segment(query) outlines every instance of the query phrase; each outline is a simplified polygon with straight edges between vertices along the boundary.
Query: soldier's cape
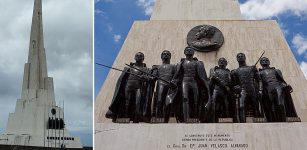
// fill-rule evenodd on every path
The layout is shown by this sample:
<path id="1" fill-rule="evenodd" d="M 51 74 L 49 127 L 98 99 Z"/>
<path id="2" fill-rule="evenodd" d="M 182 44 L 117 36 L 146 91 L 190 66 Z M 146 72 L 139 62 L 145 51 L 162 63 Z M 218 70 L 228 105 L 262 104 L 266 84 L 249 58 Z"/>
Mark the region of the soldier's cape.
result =
<path id="1" fill-rule="evenodd" d="M 293 89 L 288 86 L 284 86 L 283 91 L 284 89 L 285 95 L 285 101 L 286 115 L 288 117 L 298 117 L 293 101 L 291 94 Z M 270 68 L 274 69 L 278 79 L 285 85 L 288 85 L 284 79 L 282 74 L 280 70 L 278 69 L 276 69 L 273 67 Z M 268 94 L 267 91 L 264 91 L 264 94 L 263 99 L 267 98 L 269 97 L 265 94 Z M 259 71 L 261 71 L 264 69 L 259 69 Z M 266 101 L 264 100 L 263 100 L 261 101 Z"/>
<path id="2" fill-rule="evenodd" d="M 129 67 L 125 67 L 124 70 L 118 79 L 115 89 L 111 104 L 110 103 L 109 109 L 109 113 L 112 113 L 110 114 L 106 114 L 106 118 L 110 118 L 114 120 L 113 121 L 122 113 L 124 107 L 125 101 L 125 89 L 129 75 L 130 68 Z M 150 116 L 150 108 L 148 111 L 148 107 L 149 109 L 151 104 L 152 93 L 151 93 L 153 88 L 151 83 L 147 81 L 143 81 L 143 83 L 141 89 L 142 96 L 141 103 L 140 111 L 144 117 L 146 117 Z M 143 64 L 143 67 L 146 67 L 146 64 Z M 130 65 L 134 65 L 134 63 L 130 63 Z M 149 69 L 145 70 L 143 71 L 148 71 Z M 136 102 L 132 102 L 132 104 L 134 103 Z"/>
<path id="3" fill-rule="evenodd" d="M 284 87 L 285 93 L 285 99 L 286 115 L 288 117 L 298 117 L 293 101 L 291 94 L 292 93 L 292 89 L 293 88 L 289 89 L 289 86 L 285 86 L 287 87 Z M 284 84 L 288 85 L 284 79 L 280 70 L 274 68 L 277 74 L 277 76 Z"/>
<path id="4" fill-rule="evenodd" d="M 113 96 L 112 101 L 109 107 L 109 111 L 111 111 L 113 116 L 110 117 L 114 117 L 118 115 L 116 114 L 119 114 L 119 110 L 122 103 L 124 103 L 125 97 L 124 89 L 126 84 L 127 79 L 129 75 L 130 74 L 126 72 L 129 71 L 130 68 L 126 67 L 124 69 L 125 72 L 122 72 L 120 76 L 117 81 L 115 89 Z"/>
<path id="5" fill-rule="evenodd" d="M 199 103 L 201 108 L 200 109 L 208 102 L 209 96 L 209 89 L 208 80 L 203 62 L 198 60 L 197 58 L 194 58 L 197 64 L 196 67 L 197 74 L 196 72 L 196 79 L 198 84 L 199 94 Z M 176 68 L 176 72 L 174 76 L 174 80 L 178 80 L 176 88 L 171 88 L 173 89 L 169 90 L 166 100 L 166 105 L 173 104 L 171 103 L 181 104 L 182 100 L 182 91 L 180 87 L 181 87 L 182 80 L 183 78 L 182 69 L 182 65 L 185 60 L 185 58 L 182 58 L 180 62 L 177 64 Z M 178 114 L 177 115 L 180 119 L 181 114 Z M 183 111 L 179 111 L 177 112 L 181 112 Z"/>

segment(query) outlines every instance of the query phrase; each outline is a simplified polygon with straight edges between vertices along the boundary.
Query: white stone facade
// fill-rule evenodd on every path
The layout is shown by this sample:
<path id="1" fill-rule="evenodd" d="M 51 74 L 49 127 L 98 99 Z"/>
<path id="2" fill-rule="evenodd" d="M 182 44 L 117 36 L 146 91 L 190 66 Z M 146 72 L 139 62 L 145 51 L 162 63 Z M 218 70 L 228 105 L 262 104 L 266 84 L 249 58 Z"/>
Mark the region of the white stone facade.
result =
<path id="1" fill-rule="evenodd" d="M 241 14 L 239 5 L 238 0 L 157 0 L 154 10 L 151 16 L 150 20 L 241 20 Z"/>

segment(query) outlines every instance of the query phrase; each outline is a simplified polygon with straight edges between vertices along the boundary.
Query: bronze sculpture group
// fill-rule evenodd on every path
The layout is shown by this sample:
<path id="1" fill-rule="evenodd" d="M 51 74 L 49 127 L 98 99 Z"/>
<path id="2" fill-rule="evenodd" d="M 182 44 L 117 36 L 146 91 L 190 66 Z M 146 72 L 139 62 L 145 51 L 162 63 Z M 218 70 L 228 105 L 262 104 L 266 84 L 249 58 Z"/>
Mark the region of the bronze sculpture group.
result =
<path id="1" fill-rule="evenodd" d="M 135 123 L 140 122 L 165 123 L 169 122 L 170 117 L 175 117 L 177 122 L 192 123 L 200 122 L 203 123 L 218 123 L 220 118 L 231 118 L 232 122 L 245 123 L 247 117 L 260 118 L 264 118 L 269 122 L 286 122 L 289 117 L 298 118 L 291 96 L 292 87 L 286 83 L 280 70 L 270 66 L 269 58 L 263 57 L 259 60 L 262 68 L 258 70 L 255 66 L 247 66 L 245 54 L 241 53 L 237 54 L 238 68 L 230 71 L 227 67 L 227 60 L 223 58 L 218 59 L 218 66 L 211 68 L 209 78 L 207 76 L 203 62 L 194 57 L 194 47 L 186 47 L 184 51 L 185 57 L 176 65 L 170 64 L 171 52 L 164 50 L 161 55 L 162 65 L 155 65 L 151 68 L 147 68 L 144 62 L 144 53 L 138 52 L 135 56 L 135 63 L 130 63 L 123 71 L 117 82 L 112 102 L 106 115 L 107 118 L 113 119 L 116 123 L 118 119 L 125 118 L 127 122 L 132 121 Z"/>

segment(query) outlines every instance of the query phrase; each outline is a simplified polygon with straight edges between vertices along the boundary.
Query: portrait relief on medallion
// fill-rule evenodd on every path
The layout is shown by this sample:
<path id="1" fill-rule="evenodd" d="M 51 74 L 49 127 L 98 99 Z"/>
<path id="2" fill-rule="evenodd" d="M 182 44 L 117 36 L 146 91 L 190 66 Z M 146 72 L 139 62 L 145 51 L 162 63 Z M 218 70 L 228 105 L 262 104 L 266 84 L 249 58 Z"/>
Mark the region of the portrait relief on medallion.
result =
<path id="1" fill-rule="evenodd" d="M 190 30 L 187 36 L 187 44 L 191 47 L 193 47 L 196 51 L 205 52 L 209 52 L 218 50 L 223 44 L 224 42 L 224 38 L 222 32 L 217 28 L 213 26 L 209 25 L 199 25 Z"/>

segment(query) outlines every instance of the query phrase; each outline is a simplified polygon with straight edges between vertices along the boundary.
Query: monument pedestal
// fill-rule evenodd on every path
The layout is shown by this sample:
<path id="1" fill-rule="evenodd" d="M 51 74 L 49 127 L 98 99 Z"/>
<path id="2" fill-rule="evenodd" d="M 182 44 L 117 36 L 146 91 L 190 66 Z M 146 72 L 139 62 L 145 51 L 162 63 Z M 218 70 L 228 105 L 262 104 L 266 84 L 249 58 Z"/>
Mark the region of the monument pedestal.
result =
<path id="1" fill-rule="evenodd" d="M 218 123 L 233 123 L 233 118 L 218 118 Z"/>
<path id="2" fill-rule="evenodd" d="M 95 139 L 95 148 L 102 148 L 105 150 L 117 150 L 121 149 L 130 150 L 197 150 L 201 149 L 216 150 L 222 149 L 225 150 L 229 149 L 232 150 L 282 150 L 301 150 L 307 147 L 307 123 L 231 123 L 197 124 L 120 124 L 98 123 L 94 125 L 96 130 Z"/>
<path id="3" fill-rule="evenodd" d="M 195 57 L 204 62 L 205 67 L 208 75 L 210 68 L 216 66 L 219 58 L 224 56 L 228 61 L 228 68 L 231 70 L 237 68 L 238 64 L 236 60 L 236 54 L 242 52 L 246 54 L 247 60 L 247 64 L 251 65 L 255 63 L 263 52 L 265 50 L 264 56 L 270 58 L 271 65 L 281 70 L 285 79 L 293 88 L 292 98 L 298 115 L 302 121 L 307 121 L 307 92 L 305 91 L 307 83 L 305 78 L 290 49 L 276 21 L 270 20 L 240 20 L 236 21 L 232 20 L 210 20 L 170 21 L 153 20 L 149 21 L 135 21 L 113 65 L 115 68 L 124 68 L 126 63 L 134 60 L 135 53 L 142 51 L 145 56 L 145 63 L 150 67 L 161 63 L 160 57 L 162 50 L 169 50 L 172 54 L 171 64 L 177 64 L 184 55 L 183 51 L 187 44 L 187 35 L 190 30 L 196 26 L 205 24 L 214 26 L 222 32 L 225 40 L 223 46 L 217 51 L 207 53 L 199 52 L 195 52 Z M 102 123 L 112 122 L 111 120 L 104 117 L 112 100 L 117 80 L 121 73 L 111 69 L 98 96 L 95 103 L 95 122 Z"/>

